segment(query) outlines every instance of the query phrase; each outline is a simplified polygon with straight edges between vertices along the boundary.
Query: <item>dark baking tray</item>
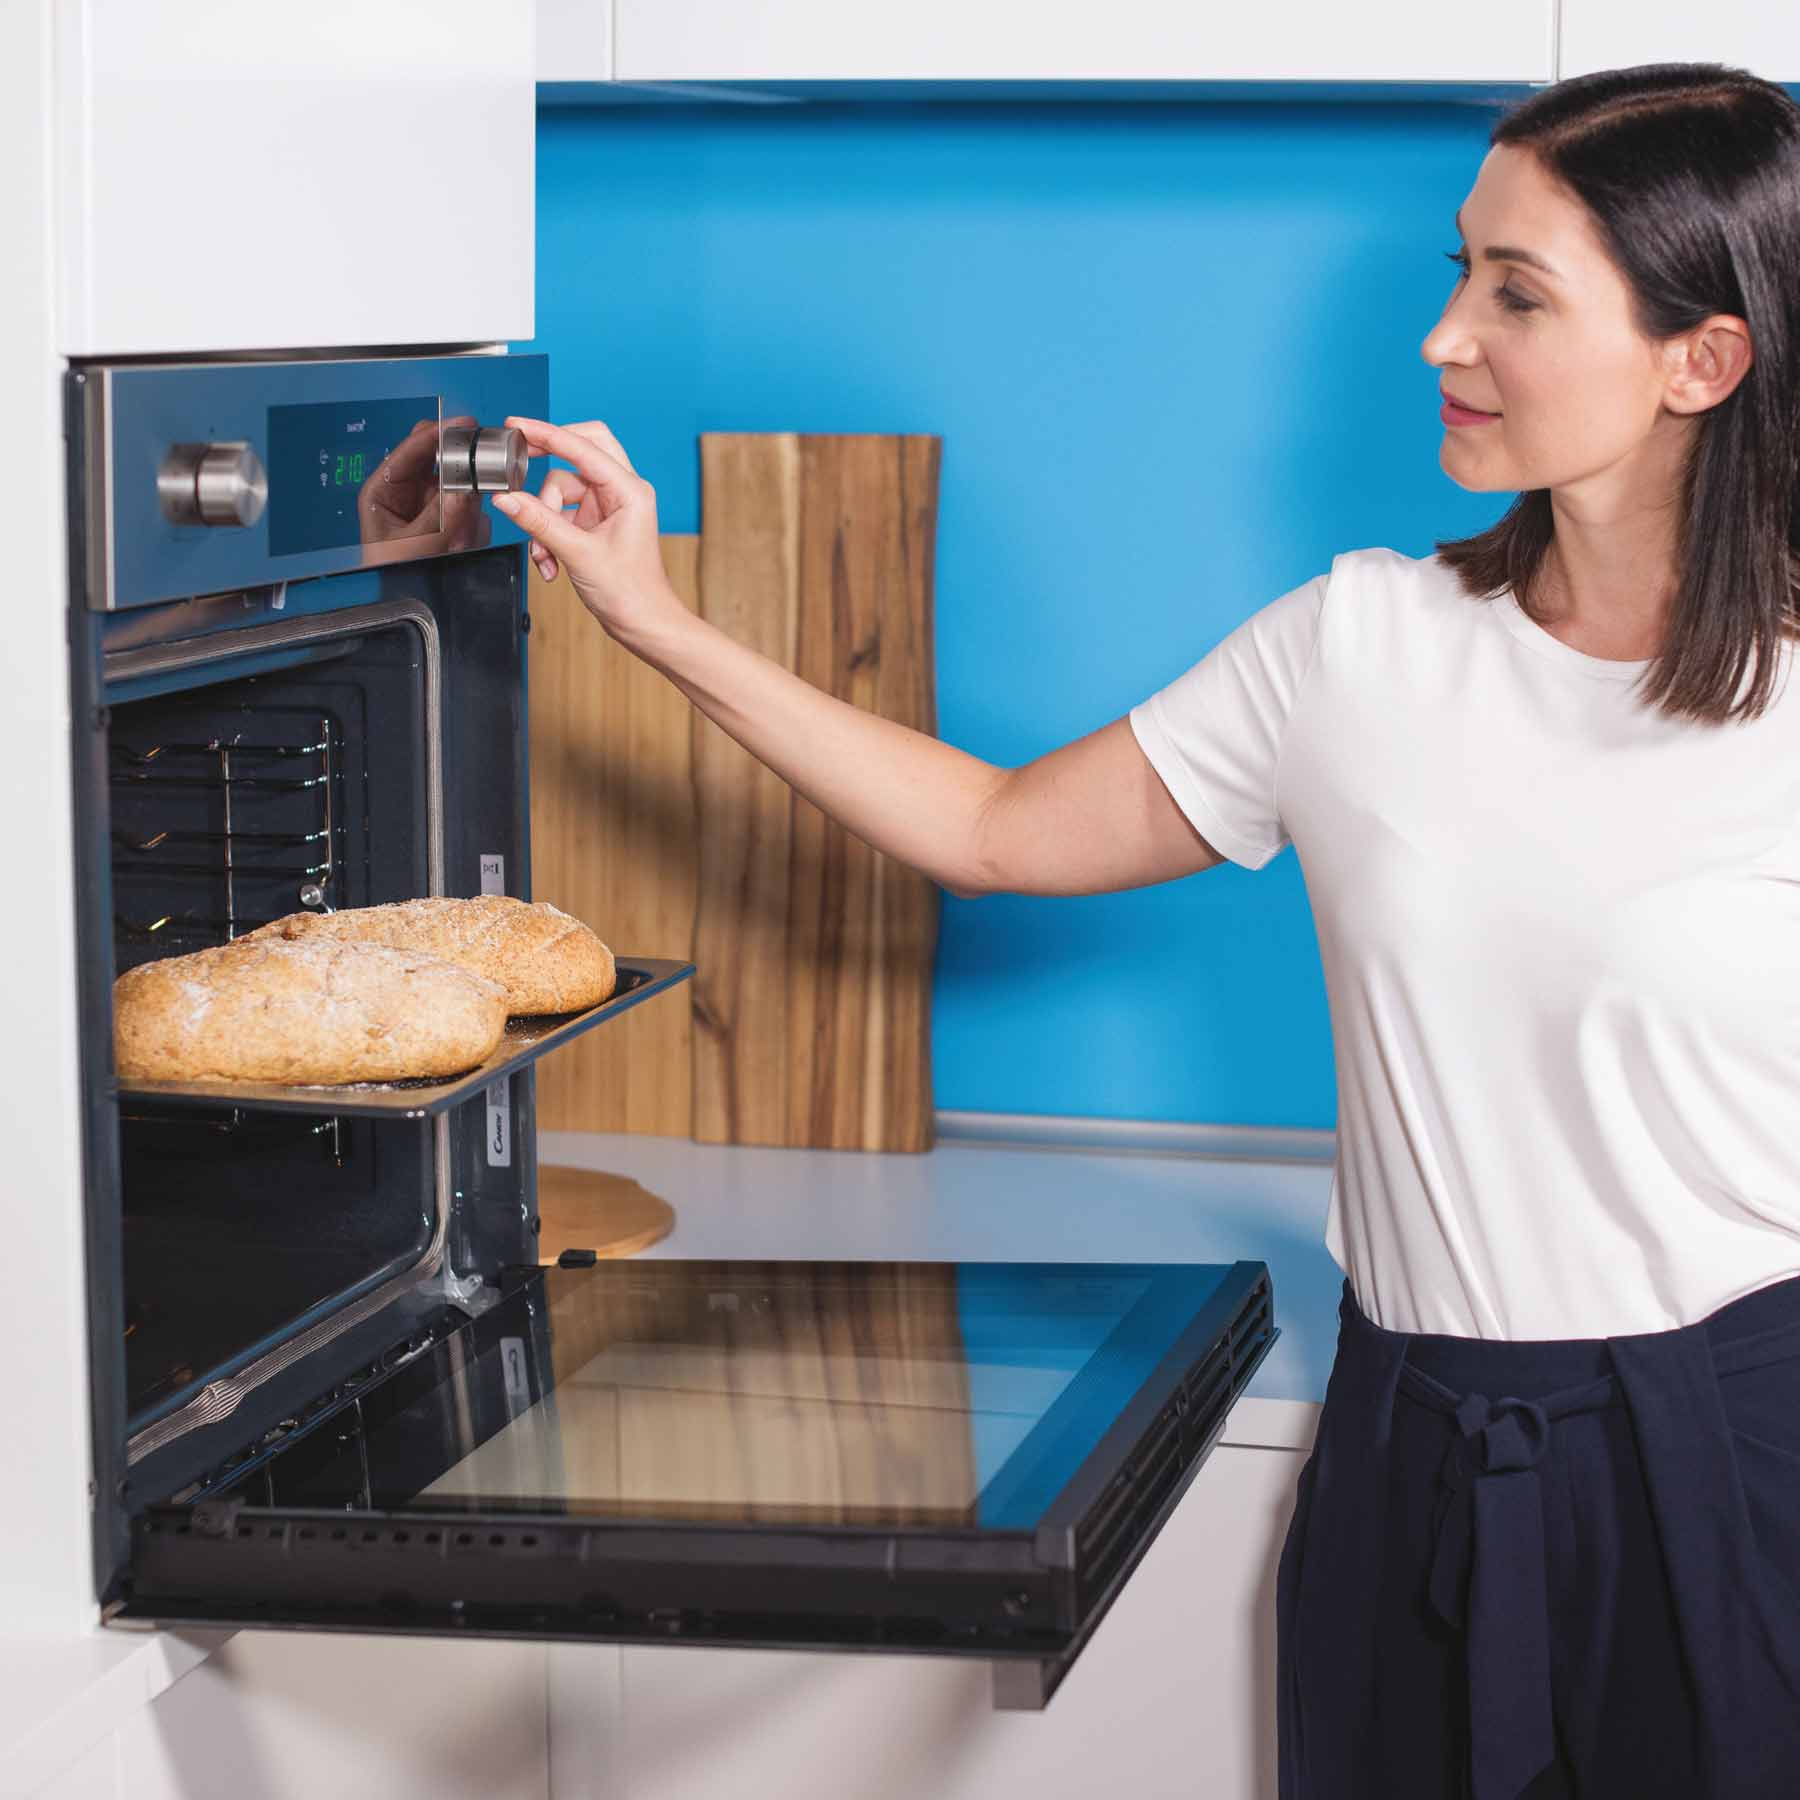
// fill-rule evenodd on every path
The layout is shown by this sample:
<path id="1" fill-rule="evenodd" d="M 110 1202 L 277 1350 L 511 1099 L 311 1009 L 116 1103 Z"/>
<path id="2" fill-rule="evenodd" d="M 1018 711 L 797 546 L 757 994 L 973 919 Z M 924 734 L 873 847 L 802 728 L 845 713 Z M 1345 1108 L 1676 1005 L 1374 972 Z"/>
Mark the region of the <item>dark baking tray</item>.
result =
<path id="1" fill-rule="evenodd" d="M 486 1087 L 616 1015 L 691 977 L 696 971 L 692 962 L 616 957 L 617 987 L 612 998 L 578 1013 L 509 1018 L 505 1036 L 493 1055 L 480 1065 L 456 1077 L 316 1086 L 218 1081 L 120 1081 L 117 1094 L 165 1103 L 211 1107 L 234 1106 L 289 1113 L 386 1118 L 420 1118 L 438 1114 L 482 1092 Z"/>

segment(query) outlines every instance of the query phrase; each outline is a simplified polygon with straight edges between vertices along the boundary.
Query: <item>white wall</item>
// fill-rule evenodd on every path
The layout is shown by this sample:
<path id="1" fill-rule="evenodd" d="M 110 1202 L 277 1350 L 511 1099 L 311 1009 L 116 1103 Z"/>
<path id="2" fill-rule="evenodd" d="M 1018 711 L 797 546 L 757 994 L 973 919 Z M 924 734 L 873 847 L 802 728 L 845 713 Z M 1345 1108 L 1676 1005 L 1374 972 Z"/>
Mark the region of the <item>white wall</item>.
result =
<path id="1" fill-rule="evenodd" d="M 56 272 L 51 150 L 55 0 L 13 0 L 6 10 L 6 51 L 0 65 L 0 238 L 9 256 L 0 299 L 0 488 L 5 496 L 5 654 L 0 659 L 0 811 L 8 841 L 0 925 L 5 974 L 0 989 L 7 1029 L 0 1041 L 0 1110 L 6 1141 L 3 1183 L 7 1289 L 0 1307 L 0 1365 L 6 1384 L 7 1447 L 13 1467 L 0 1520 L 0 1618 L 7 1633 L 75 1631 L 93 1614 L 87 1502 L 89 1415 L 82 1244 L 83 1216 L 78 1125 L 72 856 L 60 362 L 55 353 Z"/>

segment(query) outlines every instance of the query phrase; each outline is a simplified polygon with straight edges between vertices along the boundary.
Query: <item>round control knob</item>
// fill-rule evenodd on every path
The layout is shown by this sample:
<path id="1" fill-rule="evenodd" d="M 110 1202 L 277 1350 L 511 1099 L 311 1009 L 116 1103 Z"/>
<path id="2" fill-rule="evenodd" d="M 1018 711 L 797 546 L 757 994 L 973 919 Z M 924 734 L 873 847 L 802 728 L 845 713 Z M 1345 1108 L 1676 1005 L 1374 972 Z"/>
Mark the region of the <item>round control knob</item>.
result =
<path id="1" fill-rule="evenodd" d="M 445 427 L 442 433 L 438 458 L 439 486 L 447 492 L 509 492 L 524 488 L 530 451 L 523 433 L 513 428 L 491 428 Z"/>
<path id="2" fill-rule="evenodd" d="M 525 483 L 530 450 L 522 432 L 511 428 L 482 429 L 477 435 L 474 452 L 475 486 L 481 492 L 510 492 L 522 489 Z"/>
<path id="3" fill-rule="evenodd" d="M 158 472 L 158 497 L 164 515 L 177 525 L 248 527 L 259 521 L 267 502 L 267 478 L 261 462 L 247 442 L 233 441 L 208 444 L 176 444 L 169 449 Z"/>

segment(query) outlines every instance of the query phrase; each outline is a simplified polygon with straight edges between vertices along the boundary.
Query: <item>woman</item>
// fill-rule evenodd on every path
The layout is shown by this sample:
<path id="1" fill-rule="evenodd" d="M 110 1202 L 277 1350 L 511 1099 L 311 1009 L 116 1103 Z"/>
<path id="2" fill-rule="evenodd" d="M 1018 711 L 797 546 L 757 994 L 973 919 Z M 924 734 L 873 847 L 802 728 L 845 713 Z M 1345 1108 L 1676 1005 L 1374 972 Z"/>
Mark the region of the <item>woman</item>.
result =
<path id="1" fill-rule="evenodd" d="M 562 565 L 601 625 L 827 814 L 954 892 L 1094 893 L 1174 879 L 1229 858 L 1252 869 L 1295 842 L 1320 933 L 1339 1073 L 1338 1153 L 1326 1242 L 1345 1272 L 1337 1356 L 1278 1571 L 1278 1697 L 1283 1800 L 1549 1800 L 1553 1796 L 1758 1800 L 1800 1795 L 1800 693 L 1786 681 L 1800 619 L 1800 110 L 1780 88 L 1714 64 L 1611 71 L 1554 85 L 1503 118 L 1459 215 L 1458 281 L 1422 350 L 1445 392 L 1443 468 L 1461 487 L 1520 493 L 1495 527 L 1422 559 L 1364 549 L 1254 614 L 1194 667 L 1107 728 L 1010 771 L 829 698 L 687 613 L 662 574 L 653 495 L 607 428 L 509 421 L 575 467 L 500 503 L 529 532 L 544 575 Z"/>

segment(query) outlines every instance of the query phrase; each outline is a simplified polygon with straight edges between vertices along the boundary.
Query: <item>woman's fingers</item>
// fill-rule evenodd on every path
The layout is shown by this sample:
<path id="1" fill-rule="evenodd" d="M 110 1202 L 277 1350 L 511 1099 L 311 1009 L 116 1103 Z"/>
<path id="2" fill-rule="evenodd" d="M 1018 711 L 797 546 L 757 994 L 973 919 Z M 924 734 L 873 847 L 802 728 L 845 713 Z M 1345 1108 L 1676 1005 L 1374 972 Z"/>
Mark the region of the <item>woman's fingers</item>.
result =
<path id="1" fill-rule="evenodd" d="M 620 441 L 606 424 L 598 420 L 575 422 L 562 428 L 595 443 L 605 452 L 616 459 L 630 472 L 636 473 L 634 466 Z"/>
<path id="2" fill-rule="evenodd" d="M 549 471 L 540 487 L 539 496 L 546 505 L 564 511 L 573 506 L 583 510 L 577 512 L 576 523 L 585 527 L 599 521 L 591 487 L 572 471 L 560 468 Z"/>
<path id="3" fill-rule="evenodd" d="M 604 427 L 593 423 L 567 428 L 526 417 L 512 416 L 506 423 L 520 430 L 535 453 L 558 455 L 570 463 L 600 494 L 604 512 L 622 503 L 637 475 L 616 439 Z"/>
<path id="4" fill-rule="evenodd" d="M 505 423 L 523 434 L 533 455 L 558 457 L 573 467 L 548 471 L 537 496 L 519 494 L 496 497 L 495 504 L 522 527 L 532 539 L 530 554 L 544 580 L 555 579 L 560 567 L 568 570 L 580 589 L 585 578 L 581 574 L 598 542 L 592 533 L 623 512 L 622 538 L 608 538 L 606 555 L 624 554 L 628 562 L 638 551 L 637 540 L 648 534 L 654 555 L 655 512 L 653 491 L 637 474 L 617 437 L 599 420 L 564 426 L 527 416 L 510 415 Z M 584 590 L 583 598 L 596 609 L 599 602 Z"/>
<path id="5" fill-rule="evenodd" d="M 578 526 L 538 498 L 522 491 L 494 494 L 492 503 L 513 521 L 547 552 L 553 564 L 558 559 L 568 561 L 572 551 L 579 555 L 580 543 L 585 534 Z M 553 567 L 546 579 L 552 578 Z"/>
<path id="6" fill-rule="evenodd" d="M 589 493 L 587 486 L 573 471 L 555 469 L 545 476 L 538 497 L 544 506 L 562 515 L 571 504 L 586 505 Z M 530 553 L 545 581 L 555 580 L 558 565 L 554 555 L 534 541 L 530 546 Z M 579 527 L 586 527 L 590 522 L 578 509 L 574 522 Z"/>
<path id="7" fill-rule="evenodd" d="M 546 475 L 538 495 L 544 505 L 566 516 L 570 507 L 575 507 L 572 521 L 579 529 L 591 530 L 603 517 L 594 489 L 574 471 L 558 468 Z M 557 572 L 556 558 L 534 543 L 529 551 L 545 580 L 553 580 Z"/>

